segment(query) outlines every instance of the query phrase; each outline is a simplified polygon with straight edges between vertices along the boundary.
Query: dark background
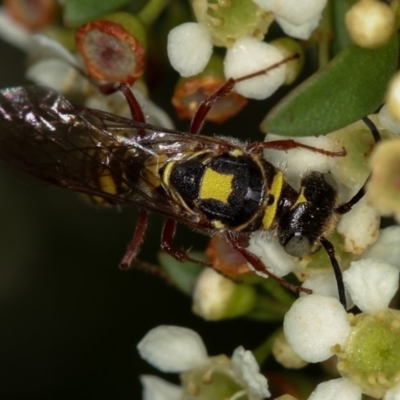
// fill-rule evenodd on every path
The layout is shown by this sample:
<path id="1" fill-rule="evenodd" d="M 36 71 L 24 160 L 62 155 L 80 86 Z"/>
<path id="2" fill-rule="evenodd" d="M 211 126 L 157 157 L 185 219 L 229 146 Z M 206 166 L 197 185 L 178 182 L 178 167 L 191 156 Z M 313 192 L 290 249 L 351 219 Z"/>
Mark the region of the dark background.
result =
<path id="1" fill-rule="evenodd" d="M 210 354 L 230 354 L 239 344 L 252 349 L 268 336 L 267 326 L 242 320 L 213 323 L 205 322 L 191 313 L 191 300 L 157 278 L 138 271 L 121 272 L 117 266 L 134 229 L 137 214 L 135 210 L 125 209 L 121 212 L 91 207 L 74 193 L 50 186 L 21 174 L 2 162 L 0 172 L 0 399 L 141 399 L 141 389 L 138 376 L 144 373 L 158 373 L 138 357 L 136 345 L 149 329 L 161 324 L 170 324 L 186 326 L 197 330 L 204 339 Z M 0 40 L 0 88 L 24 84 L 24 54 Z M 255 132 L 265 110 L 265 103 L 260 112 L 248 107 L 248 113 L 241 117 L 242 127 L 238 129 L 238 118 L 218 132 L 237 136 L 232 129 Z M 141 255 L 142 259 L 155 262 L 158 249 L 162 219 L 154 216 Z M 153 98 L 167 110 L 176 121 L 169 102 L 172 92 L 172 81 L 168 78 L 164 86 L 156 86 Z M 186 228 L 180 228 L 177 244 L 203 250 L 207 239 L 197 234 L 189 235 Z M 214 132 L 216 128 L 208 126 L 204 130 Z M 171 375 L 170 380 L 178 379 Z"/>

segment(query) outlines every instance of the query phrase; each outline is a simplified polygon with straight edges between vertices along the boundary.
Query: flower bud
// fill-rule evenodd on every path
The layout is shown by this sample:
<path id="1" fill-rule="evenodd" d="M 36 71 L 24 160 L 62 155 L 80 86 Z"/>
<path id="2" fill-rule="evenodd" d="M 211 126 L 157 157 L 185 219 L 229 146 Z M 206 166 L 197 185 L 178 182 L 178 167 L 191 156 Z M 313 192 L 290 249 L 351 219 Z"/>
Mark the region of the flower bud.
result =
<path id="1" fill-rule="evenodd" d="M 93 79 L 100 82 L 122 82 L 132 84 L 142 75 L 145 62 L 145 32 L 142 23 L 132 15 L 124 13 L 118 13 L 85 24 L 76 31 L 76 36 L 77 48 L 84 61 L 88 75 Z"/>
<path id="2" fill-rule="evenodd" d="M 242 284 L 238 284 L 209 268 L 203 271 L 198 278 L 194 288 L 193 301 L 193 312 L 207 320 L 218 320 L 237 317 L 246 314 L 254 307 L 256 299 L 256 292 L 253 286 Z"/>
<path id="3" fill-rule="evenodd" d="M 388 42 L 395 30 L 395 16 L 389 5 L 383 2 L 374 0 L 361 0 L 354 4 L 347 13 L 345 18 L 346 26 L 352 39 L 358 46 L 366 48 L 377 48 L 382 46 Z"/>

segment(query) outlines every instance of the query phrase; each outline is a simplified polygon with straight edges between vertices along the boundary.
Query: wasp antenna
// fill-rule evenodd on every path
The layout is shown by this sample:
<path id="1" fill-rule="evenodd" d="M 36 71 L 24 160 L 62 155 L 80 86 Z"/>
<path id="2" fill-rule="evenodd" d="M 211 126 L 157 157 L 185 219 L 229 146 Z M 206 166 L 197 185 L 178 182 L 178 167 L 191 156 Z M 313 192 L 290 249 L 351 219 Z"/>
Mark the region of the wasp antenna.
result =
<path id="1" fill-rule="evenodd" d="M 371 119 L 367 117 L 363 117 L 362 120 L 367 126 L 370 130 L 373 136 L 376 143 L 380 142 L 381 140 L 381 136 L 376 126 L 372 121 Z"/>
<path id="2" fill-rule="evenodd" d="M 330 259 L 334 272 L 338 288 L 339 300 L 345 309 L 347 309 L 347 306 L 345 294 L 345 289 L 344 285 L 342 272 L 338 262 L 335 255 L 335 251 L 334 247 L 331 242 L 321 236 L 320 241 L 325 249 Z"/>

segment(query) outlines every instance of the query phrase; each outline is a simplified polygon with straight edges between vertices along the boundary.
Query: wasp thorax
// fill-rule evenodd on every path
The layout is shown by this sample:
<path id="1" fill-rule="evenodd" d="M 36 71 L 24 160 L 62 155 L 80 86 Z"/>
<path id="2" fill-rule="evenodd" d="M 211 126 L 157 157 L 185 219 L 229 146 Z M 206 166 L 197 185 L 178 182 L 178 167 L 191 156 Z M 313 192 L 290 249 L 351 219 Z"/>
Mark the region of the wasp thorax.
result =
<path id="1" fill-rule="evenodd" d="M 311 172 L 306 175 L 302 179 L 299 193 L 292 205 L 288 210 L 284 212 L 279 221 L 278 228 L 278 235 L 280 243 L 288 254 L 297 257 L 302 257 L 318 249 L 320 237 L 328 236 L 333 228 L 336 221 L 337 185 L 331 175 L 317 172 Z"/>

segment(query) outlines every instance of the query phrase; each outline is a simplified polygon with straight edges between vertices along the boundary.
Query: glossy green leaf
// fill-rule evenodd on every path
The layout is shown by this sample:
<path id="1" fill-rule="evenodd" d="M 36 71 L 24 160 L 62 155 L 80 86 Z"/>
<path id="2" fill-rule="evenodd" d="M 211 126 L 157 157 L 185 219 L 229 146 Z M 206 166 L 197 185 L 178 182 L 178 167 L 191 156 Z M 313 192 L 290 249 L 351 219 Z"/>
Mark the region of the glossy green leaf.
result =
<path id="1" fill-rule="evenodd" d="M 68 0 L 65 2 L 63 19 L 65 24 L 69 27 L 77 27 L 91 20 L 99 18 L 112 12 L 129 3 L 130 3 L 130 0 L 109 0 L 105 1 L 89 0 Z"/>
<path id="2" fill-rule="evenodd" d="M 354 45 L 350 45 L 341 52 L 323 69 L 316 73 L 296 88 L 277 105 L 271 111 L 261 123 L 261 131 L 290 136 L 312 136 L 328 133 L 341 128 L 373 112 L 382 104 L 389 80 L 397 69 L 398 51 L 398 39 L 396 35 L 388 44 L 378 49 L 370 50 L 360 48 Z"/>

